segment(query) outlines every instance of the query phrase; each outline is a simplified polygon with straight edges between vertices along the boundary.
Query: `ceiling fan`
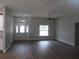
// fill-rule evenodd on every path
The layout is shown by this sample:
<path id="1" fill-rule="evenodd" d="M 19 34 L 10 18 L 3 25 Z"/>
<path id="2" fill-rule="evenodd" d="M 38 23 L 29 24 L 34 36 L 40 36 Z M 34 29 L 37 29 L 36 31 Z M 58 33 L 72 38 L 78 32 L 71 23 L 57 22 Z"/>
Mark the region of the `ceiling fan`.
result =
<path id="1" fill-rule="evenodd" d="M 48 20 L 56 20 L 58 18 L 54 16 L 51 15 L 53 14 L 49 14 Z"/>
<path id="2" fill-rule="evenodd" d="M 56 18 L 52 13 L 54 12 L 50 11 L 51 9 L 49 7 L 49 11 L 48 20 L 55 20 Z"/>
<path id="3" fill-rule="evenodd" d="M 48 20 L 56 20 L 61 18 L 65 16 L 55 16 L 50 13 L 48 17 Z"/>
<path id="4" fill-rule="evenodd" d="M 55 16 L 54 10 L 53 12 L 51 8 L 49 8 L 49 11 L 48 20 L 56 20 L 61 18 L 65 16 L 63 15 L 64 16 L 56 15 Z"/>

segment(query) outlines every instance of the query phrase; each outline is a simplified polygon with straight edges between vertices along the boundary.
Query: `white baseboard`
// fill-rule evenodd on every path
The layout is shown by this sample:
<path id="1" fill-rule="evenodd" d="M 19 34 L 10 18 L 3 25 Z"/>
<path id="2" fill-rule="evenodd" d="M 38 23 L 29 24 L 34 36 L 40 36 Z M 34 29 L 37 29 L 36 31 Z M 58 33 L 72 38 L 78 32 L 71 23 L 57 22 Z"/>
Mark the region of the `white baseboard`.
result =
<path id="1" fill-rule="evenodd" d="M 3 50 L 3 53 L 7 52 L 5 51 L 7 50 Z"/>
<path id="2" fill-rule="evenodd" d="M 74 43 L 66 42 L 68 41 L 58 40 L 59 41 L 63 42 L 70 45 L 75 46 L 75 44 Z"/>
<path id="3" fill-rule="evenodd" d="M 4 53 L 8 50 L 11 45 L 13 41 L 12 39 L 12 41 L 8 46 L 8 47 L 3 50 L 3 54 Z"/>

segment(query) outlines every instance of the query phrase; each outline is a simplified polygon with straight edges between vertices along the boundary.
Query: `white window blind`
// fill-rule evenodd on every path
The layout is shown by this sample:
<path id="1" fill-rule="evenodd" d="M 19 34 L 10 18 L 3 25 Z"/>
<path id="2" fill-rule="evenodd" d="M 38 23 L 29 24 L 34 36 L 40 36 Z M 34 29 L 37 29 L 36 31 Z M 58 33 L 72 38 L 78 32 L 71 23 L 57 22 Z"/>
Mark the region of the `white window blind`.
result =
<path id="1" fill-rule="evenodd" d="M 20 33 L 25 33 L 25 26 L 24 25 L 20 25 Z"/>
<path id="2" fill-rule="evenodd" d="M 39 36 L 48 36 L 48 25 L 40 25 L 39 28 Z"/>
<path id="3" fill-rule="evenodd" d="M 16 25 L 16 33 L 18 33 L 18 25 Z"/>

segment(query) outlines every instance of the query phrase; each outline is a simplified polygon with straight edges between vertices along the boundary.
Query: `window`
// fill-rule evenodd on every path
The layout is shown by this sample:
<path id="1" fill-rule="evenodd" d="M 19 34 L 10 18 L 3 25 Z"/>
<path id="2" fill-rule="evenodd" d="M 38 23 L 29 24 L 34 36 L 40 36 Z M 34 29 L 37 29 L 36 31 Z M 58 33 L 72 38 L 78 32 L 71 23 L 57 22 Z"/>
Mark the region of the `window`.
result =
<path id="1" fill-rule="evenodd" d="M 28 33 L 29 31 L 29 26 L 27 25 L 28 26 L 22 25 L 18 26 L 17 24 L 16 26 L 16 33 L 26 33 L 24 32 Z"/>
<path id="2" fill-rule="evenodd" d="M 20 33 L 25 33 L 25 26 L 24 25 L 20 25 Z"/>
<path id="3" fill-rule="evenodd" d="M 16 33 L 18 33 L 18 25 L 16 25 Z"/>
<path id="4" fill-rule="evenodd" d="M 29 28 L 30 27 L 26 26 L 26 33 L 28 33 Z"/>
<path id="5" fill-rule="evenodd" d="M 48 36 L 48 25 L 40 25 L 39 28 L 39 36 Z"/>

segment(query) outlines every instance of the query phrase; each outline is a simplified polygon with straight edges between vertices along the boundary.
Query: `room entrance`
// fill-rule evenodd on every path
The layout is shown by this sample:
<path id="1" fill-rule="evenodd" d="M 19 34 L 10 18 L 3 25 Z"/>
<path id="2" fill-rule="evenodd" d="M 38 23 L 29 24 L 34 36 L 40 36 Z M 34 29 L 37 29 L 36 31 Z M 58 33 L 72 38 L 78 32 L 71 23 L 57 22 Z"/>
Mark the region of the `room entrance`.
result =
<path id="1" fill-rule="evenodd" d="M 75 44 L 78 45 L 79 45 L 79 23 L 76 23 L 75 26 Z"/>
<path id="2" fill-rule="evenodd" d="M 26 38 L 29 38 L 29 33 L 30 31 L 29 30 L 30 26 L 29 28 L 30 25 L 28 19 L 28 17 L 17 17 L 17 20 L 15 22 L 15 34 L 16 40 L 26 40 Z M 15 18 L 16 18 L 16 17 L 15 16 Z M 30 19 L 29 18 L 29 20 L 30 20 Z"/>

